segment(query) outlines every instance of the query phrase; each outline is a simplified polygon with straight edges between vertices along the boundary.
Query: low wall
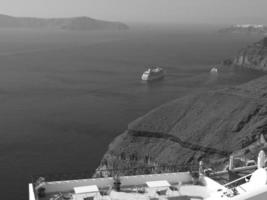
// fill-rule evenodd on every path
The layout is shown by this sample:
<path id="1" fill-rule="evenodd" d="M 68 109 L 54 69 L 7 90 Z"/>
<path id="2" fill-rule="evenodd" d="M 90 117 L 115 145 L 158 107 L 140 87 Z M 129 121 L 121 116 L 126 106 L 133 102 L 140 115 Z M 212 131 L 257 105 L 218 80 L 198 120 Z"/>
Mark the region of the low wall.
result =
<path id="1" fill-rule="evenodd" d="M 187 182 L 191 181 L 191 177 L 189 173 L 190 172 L 178 172 L 180 173 L 176 173 L 154 174 L 148 175 L 128 176 L 124 176 L 120 177 L 121 182 L 121 186 L 141 185 L 147 183 L 145 182 L 151 181 L 166 180 L 171 183 L 183 182 Z M 73 190 L 74 187 L 77 187 L 91 185 L 96 185 L 100 188 L 106 187 L 113 186 L 113 178 L 98 178 L 96 179 L 87 179 L 73 180 L 65 181 L 51 182 L 47 182 L 44 187 L 46 188 L 46 192 L 48 193 L 59 192 L 65 192 Z"/>

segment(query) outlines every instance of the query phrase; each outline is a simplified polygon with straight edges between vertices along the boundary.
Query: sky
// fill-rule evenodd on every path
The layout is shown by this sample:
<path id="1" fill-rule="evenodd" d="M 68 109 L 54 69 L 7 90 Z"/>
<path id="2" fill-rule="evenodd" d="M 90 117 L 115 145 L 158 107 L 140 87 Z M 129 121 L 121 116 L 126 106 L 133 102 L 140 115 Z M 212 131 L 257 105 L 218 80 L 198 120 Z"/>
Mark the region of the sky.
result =
<path id="1" fill-rule="evenodd" d="M 267 23 L 267 14 L 266 10 L 267 6 L 267 0 L 0 0 L 0 13 L 9 15 L 18 16 L 45 17 L 45 18 L 60 17 L 86 16 L 99 19 L 115 21 L 130 22 L 157 23 L 189 23 L 193 24 L 204 23 L 213 24 L 256 23 Z"/>

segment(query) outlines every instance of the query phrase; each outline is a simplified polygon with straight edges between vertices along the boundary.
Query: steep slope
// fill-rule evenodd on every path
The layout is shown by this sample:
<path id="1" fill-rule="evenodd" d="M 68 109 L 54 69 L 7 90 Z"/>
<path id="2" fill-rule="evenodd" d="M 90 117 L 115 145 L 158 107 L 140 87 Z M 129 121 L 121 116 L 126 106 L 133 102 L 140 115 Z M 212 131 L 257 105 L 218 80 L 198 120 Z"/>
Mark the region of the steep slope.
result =
<path id="1" fill-rule="evenodd" d="M 267 122 L 267 76 L 263 77 L 237 87 L 208 92 L 184 97 L 163 105 L 140 118 L 129 124 L 128 129 L 111 143 L 107 152 L 104 156 L 99 169 L 112 168 L 117 167 L 122 168 L 142 166 L 156 166 L 164 164 L 188 164 L 200 159 L 205 159 L 210 161 L 212 167 L 217 167 L 222 168 L 229 154 L 246 146 L 257 140 L 261 134 L 266 134 Z"/>
<path id="2" fill-rule="evenodd" d="M 266 37 L 260 41 L 253 44 L 245 48 L 240 50 L 236 56 L 230 59 L 223 61 L 222 65 L 224 65 L 221 67 L 230 66 L 234 66 L 248 68 L 258 70 L 267 71 L 267 37 Z"/>
<path id="3" fill-rule="evenodd" d="M 128 26 L 122 23 L 118 22 L 111 22 L 93 19 L 88 17 L 84 17 L 64 18 L 57 18 L 45 19 L 41 18 L 21 17 L 14 17 L 6 15 L 0 15 L 0 28 L 39 28 L 54 29 L 77 30 L 123 30 L 128 29 Z"/>

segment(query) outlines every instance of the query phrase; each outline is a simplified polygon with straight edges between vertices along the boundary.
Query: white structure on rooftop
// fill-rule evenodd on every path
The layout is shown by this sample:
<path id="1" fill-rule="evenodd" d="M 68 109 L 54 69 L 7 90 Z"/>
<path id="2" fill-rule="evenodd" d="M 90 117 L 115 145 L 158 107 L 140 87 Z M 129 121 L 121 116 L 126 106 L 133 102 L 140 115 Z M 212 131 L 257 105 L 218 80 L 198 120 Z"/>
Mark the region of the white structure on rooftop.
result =
<path id="1" fill-rule="evenodd" d="M 75 200 L 82 200 L 87 199 L 87 200 L 91 199 L 91 200 L 95 199 L 99 199 L 100 196 L 98 187 L 95 185 L 88 185 L 90 186 L 86 186 L 74 187 L 74 194 L 72 195 L 72 199 Z"/>

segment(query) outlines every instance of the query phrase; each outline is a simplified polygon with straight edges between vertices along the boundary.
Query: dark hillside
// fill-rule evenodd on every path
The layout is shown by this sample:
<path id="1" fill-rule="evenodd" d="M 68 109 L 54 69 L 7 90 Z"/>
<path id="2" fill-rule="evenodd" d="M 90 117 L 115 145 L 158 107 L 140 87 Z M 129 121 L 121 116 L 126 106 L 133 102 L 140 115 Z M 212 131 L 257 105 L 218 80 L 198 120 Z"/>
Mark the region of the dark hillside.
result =
<path id="1" fill-rule="evenodd" d="M 267 75 L 239 86 L 192 95 L 177 99 L 169 103 L 163 105 L 153 110 L 129 124 L 128 129 L 111 143 L 108 150 L 104 156 L 99 169 L 112 168 L 117 167 L 122 168 L 144 166 L 155 166 L 167 164 L 176 164 L 174 165 L 188 164 L 201 159 L 207 160 L 212 167 L 216 167 L 222 169 L 226 165 L 229 154 L 236 152 L 248 146 L 257 140 L 262 135 L 267 137 Z"/>

